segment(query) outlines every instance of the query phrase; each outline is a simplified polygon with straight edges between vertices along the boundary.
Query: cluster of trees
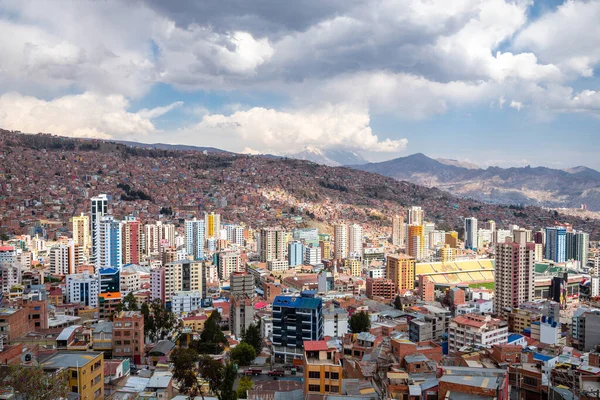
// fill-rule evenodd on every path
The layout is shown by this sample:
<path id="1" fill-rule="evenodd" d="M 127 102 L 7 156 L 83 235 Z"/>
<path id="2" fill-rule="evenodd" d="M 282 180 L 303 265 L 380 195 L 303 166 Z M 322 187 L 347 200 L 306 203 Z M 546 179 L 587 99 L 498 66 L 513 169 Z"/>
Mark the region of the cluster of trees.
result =
<path id="1" fill-rule="evenodd" d="M 366 312 L 363 311 L 353 314 L 349 321 L 349 325 L 352 333 L 368 332 L 370 328 L 371 324 L 369 315 Z"/>
<path id="2" fill-rule="evenodd" d="M 46 374 L 41 366 L 31 366 L 18 365 L 14 366 L 10 366 L 8 373 L 5 379 L 2 383 L 2 387 L 12 387 L 14 391 L 24 399 L 35 400 L 52 400 L 60 398 L 66 398 L 68 390 L 68 373 L 66 370 L 52 375 Z"/>
<path id="3" fill-rule="evenodd" d="M 144 192 L 140 190 L 134 190 L 127 184 L 120 183 L 116 186 L 126 192 L 121 195 L 121 200 L 126 201 L 146 200 L 150 201 L 152 200 L 150 196 Z"/>

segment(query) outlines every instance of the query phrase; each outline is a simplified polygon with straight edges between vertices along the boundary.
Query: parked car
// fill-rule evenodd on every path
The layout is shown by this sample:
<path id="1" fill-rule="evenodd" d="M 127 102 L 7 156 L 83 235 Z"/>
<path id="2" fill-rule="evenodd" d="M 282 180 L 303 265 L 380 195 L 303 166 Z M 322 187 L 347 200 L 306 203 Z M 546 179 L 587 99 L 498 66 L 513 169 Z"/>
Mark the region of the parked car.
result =
<path id="1" fill-rule="evenodd" d="M 249 368 L 244 371 L 244 374 L 248 376 L 257 375 L 261 375 L 262 373 L 262 369 L 260 368 Z"/>
<path id="2" fill-rule="evenodd" d="M 285 371 L 282 369 L 276 369 L 268 372 L 268 375 L 271 376 L 278 377 L 282 377 L 285 375 Z"/>

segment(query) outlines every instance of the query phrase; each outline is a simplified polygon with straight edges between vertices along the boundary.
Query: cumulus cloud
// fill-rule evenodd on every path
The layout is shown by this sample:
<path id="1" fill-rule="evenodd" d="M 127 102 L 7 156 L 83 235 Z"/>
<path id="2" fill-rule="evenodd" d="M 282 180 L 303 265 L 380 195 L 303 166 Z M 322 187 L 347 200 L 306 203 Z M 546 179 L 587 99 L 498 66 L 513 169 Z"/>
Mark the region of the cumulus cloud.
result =
<path id="1" fill-rule="evenodd" d="M 178 134 L 185 136 L 195 135 L 203 138 L 212 137 L 221 138 L 225 141 L 232 140 L 236 143 L 228 143 L 248 152 L 255 151 L 277 153 L 277 154 L 294 153 L 306 147 L 357 149 L 379 152 L 395 152 L 404 149 L 408 143 L 406 139 L 393 140 L 389 139 L 381 139 L 374 133 L 369 125 L 370 119 L 368 111 L 344 104 L 323 104 L 318 107 L 289 111 L 282 111 L 257 107 L 244 111 L 239 111 L 229 115 L 215 114 L 205 116 L 200 123 Z"/>
<path id="2" fill-rule="evenodd" d="M 138 138 L 158 131 L 151 120 L 168 112 L 182 103 L 174 103 L 165 107 L 141 110 L 137 112 L 128 112 L 129 104 L 128 100 L 122 95 L 114 95 L 104 96 L 90 91 L 79 95 L 68 95 L 47 101 L 12 92 L 0 95 L 0 126 L 6 129 L 15 130 L 32 133 L 45 132 L 67 136 L 97 138 Z"/>
<path id="3" fill-rule="evenodd" d="M 516 111 L 520 111 L 522 109 L 523 105 L 521 102 L 513 100 L 510 104 L 509 107 L 518 110 Z"/>

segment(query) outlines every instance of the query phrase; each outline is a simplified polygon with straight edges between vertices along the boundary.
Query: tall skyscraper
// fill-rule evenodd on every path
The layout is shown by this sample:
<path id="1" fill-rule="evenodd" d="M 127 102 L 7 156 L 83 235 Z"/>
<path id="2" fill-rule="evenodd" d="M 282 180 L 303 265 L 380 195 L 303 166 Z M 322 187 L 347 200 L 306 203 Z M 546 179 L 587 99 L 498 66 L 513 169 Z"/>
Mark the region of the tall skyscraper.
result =
<path id="1" fill-rule="evenodd" d="M 167 248 L 172 246 L 176 246 L 175 231 L 176 233 L 175 224 L 165 224 L 161 221 L 157 221 L 156 225 L 158 229 L 159 251 L 163 251 L 164 248 Z"/>
<path id="2" fill-rule="evenodd" d="M 204 259 L 205 237 L 205 221 L 194 218 L 193 220 L 185 220 L 185 246 L 187 255 L 193 256 L 193 259 L 196 260 Z"/>
<path id="3" fill-rule="evenodd" d="M 574 243 L 574 259 L 580 262 L 581 267 L 585 267 L 588 261 L 589 247 L 589 234 L 582 232 L 577 232 Z"/>
<path id="4" fill-rule="evenodd" d="M 244 244 L 244 228 L 240 226 L 234 225 L 228 225 L 226 226 L 226 230 L 227 240 L 232 244 L 234 244 L 239 246 L 243 246 Z"/>
<path id="5" fill-rule="evenodd" d="M 348 254 L 351 256 L 355 256 L 362 257 L 363 251 L 363 247 L 362 243 L 363 239 L 363 231 L 361 226 L 357 224 L 353 224 L 348 227 Z"/>
<path id="6" fill-rule="evenodd" d="M 395 215 L 392 219 L 392 244 L 395 246 L 404 246 L 404 216 Z"/>
<path id="7" fill-rule="evenodd" d="M 408 211 L 408 225 L 423 225 L 424 217 L 424 213 L 420 206 L 412 206 Z"/>
<path id="8" fill-rule="evenodd" d="M 512 242 L 500 243 L 496 245 L 495 276 L 495 284 L 494 311 L 501 314 L 503 309 L 508 307 L 513 308 L 518 307 L 520 304 L 534 299 L 534 273 L 535 243 L 525 243 L 523 244 Z"/>
<path id="9" fill-rule="evenodd" d="M 546 238 L 545 259 L 552 260 L 558 263 L 566 262 L 566 228 L 562 227 L 547 227 L 546 230 Z"/>
<path id="10" fill-rule="evenodd" d="M 304 247 L 303 243 L 297 241 L 295 242 L 290 242 L 288 245 L 288 266 L 292 267 L 303 264 L 304 256 Z"/>
<path id="11" fill-rule="evenodd" d="M 83 252 L 87 255 L 89 255 L 91 243 L 90 240 L 90 218 L 82 213 L 80 216 L 74 217 L 72 219 L 72 223 L 73 239 L 75 244 L 79 245 Z"/>
<path id="12" fill-rule="evenodd" d="M 205 238 L 218 238 L 221 225 L 220 220 L 220 214 L 216 214 L 213 212 L 209 213 L 205 213 Z"/>
<path id="13" fill-rule="evenodd" d="M 104 215 L 108 214 L 108 196 L 105 194 L 101 194 L 98 196 L 91 198 L 90 228 L 91 238 L 91 263 L 95 263 L 98 256 L 98 243 L 97 239 L 98 227 L 100 220 Z"/>
<path id="14" fill-rule="evenodd" d="M 122 228 L 122 264 L 126 265 L 129 264 L 140 264 L 142 257 L 142 228 L 140 222 L 135 218 L 131 217 L 127 217 L 121 226 Z"/>
<path id="15" fill-rule="evenodd" d="M 424 230 L 422 225 L 409 225 L 408 230 L 407 253 L 412 257 L 418 260 L 425 258 L 425 243 Z"/>
<path id="16" fill-rule="evenodd" d="M 465 249 L 477 250 L 478 231 L 477 224 L 477 219 L 473 217 L 468 217 L 470 218 L 465 218 L 464 224 L 465 238 L 464 242 L 465 244 Z"/>
<path id="17" fill-rule="evenodd" d="M 424 249 L 429 249 L 433 248 L 434 244 L 430 242 L 429 237 L 430 239 L 430 233 L 434 232 L 435 230 L 435 224 L 431 222 L 425 222 L 423 225 Z"/>
<path id="18" fill-rule="evenodd" d="M 98 221 L 96 230 L 97 250 L 95 264 L 98 268 L 122 268 L 122 241 L 121 222 L 116 220 L 111 216 L 104 216 Z"/>
<path id="19" fill-rule="evenodd" d="M 152 254 L 155 254 L 159 252 L 159 227 L 155 224 L 147 224 L 144 228 L 145 236 L 144 234 L 145 246 L 145 252 L 148 257 Z"/>
<path id="20" fill-rule="evenodd" d="M 260 231 L 259 242 L 260 240 L 260 262 L 279 261 L 285 261 L 285 232 L 280 228 L 262 228 Z"/>
<path id="21" fill-rule="evenodd" d="M 347 254 L 348 246 L 348 228 L 346 224 L 339 223 L 334 226 L 334 259 L 342 259 L 347 257 L 348 253 Z"/>
<path id="22" fill-rule="evenodd" d="M 414 288 L 415 274 L 414 276 L 415 268 L 415 259 L 401 254 L 399 255 L 388 255 L 386 259 L 386 277 L 393 282 L 397 291 L 404 290 L 413 290 Z"/>
<path id="23" fill-rule="evenodd" d="M 62 244 L 55 246 L 50 249 L 50 269 L 52 274 L 63 275 L 74 274 L 75 272 L 76 260 L 76 250 L 80 252 L 80 247 L 71 241 L 69 244 Z M 82 258 L 78 257 L 78 260 Z"/>

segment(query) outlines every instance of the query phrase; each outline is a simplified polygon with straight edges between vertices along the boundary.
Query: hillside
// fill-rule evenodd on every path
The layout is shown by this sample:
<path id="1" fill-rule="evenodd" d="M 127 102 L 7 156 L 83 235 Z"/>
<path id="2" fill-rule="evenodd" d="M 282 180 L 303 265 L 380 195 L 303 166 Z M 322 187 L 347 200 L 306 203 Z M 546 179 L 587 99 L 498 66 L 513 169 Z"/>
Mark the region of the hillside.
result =
<path id="1" fill-rule="evenodd" d="M 591 210 L 600 211 L 600 172 L 584 167 L 578 167 L 566 170 L 561 170 L 539 167 L 507 168 L 491 167 L 483 169 L 462 166 L 457 163 L 440 162 L 419 153 L 410 156 L 398 158 L 384 162 L 353 166 L 353 168 L 380 174 L 402 181 L 408 181 L 421 185 L 440 188 L 458 196 L 467 197 L 494 204 L 516 204 L 555 207 L 577 208 L 584 204 Z"/>
<path id="2" fill-rule="evenodd" d="M 174 219 L 184 219 L 204 211 L 219 210 L 227 222 L 243 222 L 251 226 L 268 225 L 298 226 L 331 223 L 340 220 L 363 223 L 367 230 L 389 233 L 390 217 L 412 205 L 422 205 L 428 218 L 439 224 L 440 229 L 462 229 L 464 216 L 475 216 L 481 220 L 494 219 L 500 227 L 510 224 L 539 228 L 560 220 L 590 233 L 594 239 L 600 236 L 600 221 L 560 215 L 534 207 L 515 207 L 487 204 L 471 199 L 459 199 L 441 190 L 398 181 L 379 175 L 343 167 L 329 167 L 301 160 L 220 153 L 142 149 L 106 141 L 74 139 L 47 135 L 25 135 L 0 130 L 0 224 L 7 233 L 25 233 L 30 226 L 53 227 L 57 232 L 68 231 L 68 219 L 74 215 L 88 211 L 90 197 L 102 193 L 111 194 L 113 213 L 118 217 L 135 212 L 143 221 L 157 218 L 162 210 L 172 210 Z"/>

